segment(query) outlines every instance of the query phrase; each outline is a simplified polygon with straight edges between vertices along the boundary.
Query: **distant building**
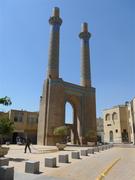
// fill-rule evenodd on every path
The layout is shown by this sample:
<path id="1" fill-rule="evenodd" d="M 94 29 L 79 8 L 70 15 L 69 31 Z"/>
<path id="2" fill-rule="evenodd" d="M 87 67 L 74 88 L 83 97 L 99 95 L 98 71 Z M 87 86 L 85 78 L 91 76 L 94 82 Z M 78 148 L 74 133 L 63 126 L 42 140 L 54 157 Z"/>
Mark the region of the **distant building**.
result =
<path id="1" fill-rule="evenodd" d="M 103 114 L 104 126 L 104 141 L 106 142 L 123 143 L 135 143 L 134 139 L 135 137 L 134 122 L 135 124 L 135 98 L 130 102 L 126 102 L 125 105 L 120 105 L 113 107 L 109 109 L 104 110 Z"/>
<path id="2" fill-rule="evenodd" d="M 10 137 L 10 141 L 13 143 L 16 143 L 16 139 L 17 137 L 21 137 L 23 139 L 27 136 L 31 139 L 32 143 L 36 143 L 37 141 L 37 130 L 38 118 L 38 114 L 40 113 L 36 112 L 32 112 L 21 110 L 10 110 L 10 111 L 6 113 L 2 112 L 0 112 L 0 118 L 3 117 L 7 117 L 12 121 L 14 122 L 15 128 L 15 129 L 13 133 L 12 137 Z"/>
<path id="3" fill-rule="evenodd" d="M 131 136 L 130 139 L 131 139 L 131 143 L 132 141 L 134 145 L 135 143 L 135 98 L 133 98 L 133 100 L 129 103 L 128 104 L 128 110 L 129 124 L 129 132 Z"/>
<path id="4" fill-rule="evenodd" d="M 98 119 L 97 117 L 97 138 L 98 142 L 104 142 L 104 131 L 103 120 L 100 116 Z"/>

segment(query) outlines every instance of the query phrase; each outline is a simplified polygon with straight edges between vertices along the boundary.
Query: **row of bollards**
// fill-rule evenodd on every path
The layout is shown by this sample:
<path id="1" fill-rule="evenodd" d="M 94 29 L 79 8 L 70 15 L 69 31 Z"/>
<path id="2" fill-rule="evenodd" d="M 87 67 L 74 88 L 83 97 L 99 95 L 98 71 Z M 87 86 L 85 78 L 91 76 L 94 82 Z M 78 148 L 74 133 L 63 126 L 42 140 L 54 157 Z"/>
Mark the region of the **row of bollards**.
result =
<path id="1" fill-rule="evenodd" d="M 79 151 L 75 151 L 71 152 L 71 158 L 74 159 L 80 159 L 80 156 L 88 156 L 88 154 L 95 154 L 93 153 L 109 149 L 110 148 L 114 145 L 110 144 L 109 145 L 105 145 L 94 147 L 93 147 L 86 149 L 80 150 L 80 153 Z M 28 173 L 39 173 L 39 163 L 41 162 L 37 161 L 27 161 L 25 164 L 25 172 Z M 57 158 L 55 157 L 46 157 L 44 163 L 44 165 L 45 167 L 49 167 L 53 168 L 57 167 Z M 60 154 L 58 157 L 58 162 L 61 163 L 69 163 L 69 155 L 67 154 Z"/>
<path id="2" fill-rule="evenodd" d="M 9 160 L 10 159 L 4 157 L 0 158 L 0 179 L 3 180 L 14 180 L 14 168 L 13 166 L 9 166 Z M 80 156 L 88 156 L 88 154 L 94 154 L 96 152 L 102 151 L 110 148 L 113 147 L 113 144 L 107 144 L 109 145 L 105 145 L 93 147 L 86 149 L 80 150 L 80 153 L 79 151 L 75 151 L 71 152 L 71 158 L 74 159 L 80 159 Z M 27 173 L 38 174 L 40 171 L 39 172 L 40 162 L 38 161 L 26 161 L 25 164 L 25 172 Z M 44 166 L 47 167 L 53 167 L 51 168 L 57 167 L 57 158 L 55 157 L 46 157 L 44 160 Z M 61 163 L 69 163 L 69 155 L 67 154 L 60 154 L 58 157 L 58 162 Z"/>

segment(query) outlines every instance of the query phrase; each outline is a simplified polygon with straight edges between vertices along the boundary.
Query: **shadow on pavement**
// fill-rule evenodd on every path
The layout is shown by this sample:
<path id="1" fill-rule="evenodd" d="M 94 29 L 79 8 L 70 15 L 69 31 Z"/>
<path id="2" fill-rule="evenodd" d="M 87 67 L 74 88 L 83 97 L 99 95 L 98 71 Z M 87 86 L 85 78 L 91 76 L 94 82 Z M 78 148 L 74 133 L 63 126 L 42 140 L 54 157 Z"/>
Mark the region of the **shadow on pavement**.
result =
<path id="1" fill-rule="evenodd" d="M 29 159 L 19 158 L 9 158 L 9 161 L 13 161 L 18 162 L 27 161 Z"/>

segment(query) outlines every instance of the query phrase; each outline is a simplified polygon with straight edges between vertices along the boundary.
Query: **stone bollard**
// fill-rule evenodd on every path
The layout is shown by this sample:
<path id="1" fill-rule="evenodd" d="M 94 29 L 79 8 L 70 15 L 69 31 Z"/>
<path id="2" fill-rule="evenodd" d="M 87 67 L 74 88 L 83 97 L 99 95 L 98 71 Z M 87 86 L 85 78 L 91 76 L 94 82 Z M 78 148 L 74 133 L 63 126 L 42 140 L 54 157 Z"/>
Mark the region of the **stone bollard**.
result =
<path id="1" fill-rule="evenodd" d="M 112 144 L 109 144 L 109 147 L 112 148 Z"/>
<path id="2" fill-rule="evenodd" d="M 94 147 L 94 152 L 99 152 L 99 148 L 98 147 Z"/>
<path id="3" fill-rule="evenodd" d="M 113 147 L 113 144 L 111 142 L 110 146 Z"/>
<path id="4" fill-rule="evenodd" d="M 102 146 L 98 146 L 99 151 L 102 151 Z"/>
<path id="5" fill-rule="evenodd" d="M 9 159 L 4 157 L 1 157 L 0 160 L 0 166 L 8 166 L 9 164 Z"/>
<path id="6" fill-rule="evenodd" d="M 81 156 L 88 156 L 88 150 L 81 150 Z"/>
<path id="7" fill-rule="evenodd" d="M 109 144 L 110 148 L 114 147 L 113 146 L 113 144 Z"/>
<path id="8" fill-rule="evenodd" d="M 94 148 L 90 148 L 89 150 L 88 148 L 88 154 L 94 154 Z"/>
<path id="9" fill-rule="evenodd" d="M 39 172 L 39 163 L 41 162 L 37 161 L 26 161 L 25 164 L 25 172 L 27 173 L 38 174 Z"/>
<path id="10" fill-rule="evenodd" d="M 62 155 L 63 154 L 59 155 L 59 163 L 68 163 L 69 161 L 69 159 L 68 154 L 64 154 Z"/>
<path id="11" fill-rule="evenodd" d="M 45 167 L 56 167 L 56 157 L 46 157 L 45 160 Z"/>
<path id="12" fill-rule="evenodd" d="M 80 159 L 80 154 L 77 150 L 77 152 L 72 152 L 71 157 L 72 155 L 72 159 Z"/>
<path id="13" fill-rule="evenodd" d="M 103 151 L 105 150 L 105 146 L 103 144 L 101 147 L 102 152 Z"/>
<path id="14" fill-rule="evenodd" d="M 14 180 L 14 167 L 10 166 L 1 166 L 0 169 L 0 179 L 3 180 Z"/>

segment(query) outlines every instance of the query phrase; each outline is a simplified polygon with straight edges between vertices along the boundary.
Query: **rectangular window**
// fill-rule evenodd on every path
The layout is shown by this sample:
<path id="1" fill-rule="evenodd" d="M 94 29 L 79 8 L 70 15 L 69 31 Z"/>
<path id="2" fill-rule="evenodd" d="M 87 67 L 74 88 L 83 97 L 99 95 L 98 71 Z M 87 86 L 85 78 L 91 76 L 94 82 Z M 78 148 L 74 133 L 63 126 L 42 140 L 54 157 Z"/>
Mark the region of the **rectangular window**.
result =
<path id="1" fill-rule="evenodd" d="M 38 118 L 34 116 L 30 115 L 28 118 L 28 123 L 33 124 L 37 123 Z"/>
<path id="2" fill-rule="evenodd" d="M 23 122 L 23 113 L 21 112 L 15 112 L 14 118 L 14 122 Z"/>

